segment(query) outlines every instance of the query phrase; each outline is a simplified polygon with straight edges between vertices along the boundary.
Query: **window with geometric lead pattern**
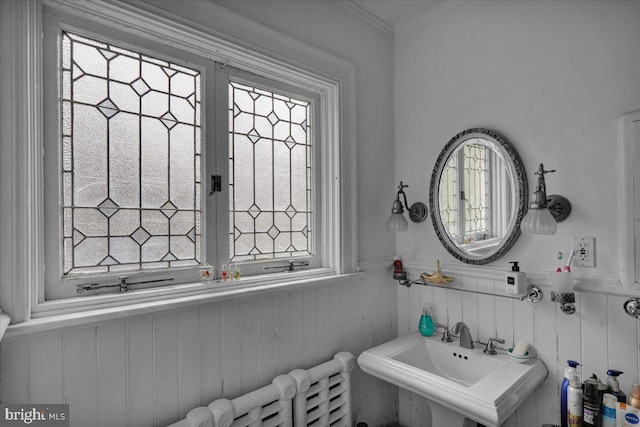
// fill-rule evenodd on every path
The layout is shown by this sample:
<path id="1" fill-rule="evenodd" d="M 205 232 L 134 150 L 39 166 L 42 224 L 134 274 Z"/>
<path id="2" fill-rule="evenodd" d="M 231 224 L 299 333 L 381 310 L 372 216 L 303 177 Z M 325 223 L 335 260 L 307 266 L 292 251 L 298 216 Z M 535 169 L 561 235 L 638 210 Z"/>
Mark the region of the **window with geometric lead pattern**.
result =
<path id="1" fill-rule="evenodd" d="M 63 32 L 61 41 L 62 89 L 61 105 L 62 187 L 63 275 L 73 275 L 161 268 L 199 264 L 201 256 L 200 164 L 201 160 L 201 72 L 193 69 L 69 32 Z"/>
<path id="2" fill-rule="evenodd" d="M 311 255 L 312 250 L 312 154 L 310 117 L 311 104 L 307 101 L 294 98 L 256 87 L 231 81 L 229 85 L 229 152 L 230 206 L 230 259 L 234 261 L 263 260 Z"/>

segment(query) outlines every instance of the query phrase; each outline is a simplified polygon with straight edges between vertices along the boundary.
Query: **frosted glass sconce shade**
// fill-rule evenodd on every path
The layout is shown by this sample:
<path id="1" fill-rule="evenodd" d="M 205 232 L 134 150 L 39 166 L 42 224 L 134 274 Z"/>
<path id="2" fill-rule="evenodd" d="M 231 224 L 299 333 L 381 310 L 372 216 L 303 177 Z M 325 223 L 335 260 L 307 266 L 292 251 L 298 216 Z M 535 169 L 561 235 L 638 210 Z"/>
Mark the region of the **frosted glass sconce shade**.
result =
<path id="1" fill-rule="evenodd" d="M 568 199 L 560 195 L 551 195 L 547 198 L 546 191 L 546 185 L 544 176 L 546 173 L 555 172 L 555 170 L 544 170 L 543 164 L 541 163 L 537 172 L 538 178 L 536 189 L 533 194 L 529 209 L 521 223 L 521 232 L 528 234 L 537 234 L 546 235 L 555 234 L 557 230 L 557 222 L 561 222 L 568 217 L 571 211 L 571 205 Z"/>
<path id="2" fill-rule="evenodd" d="M 404 205 L 408 207 L 406 195 L 403 189 L 408 187 L 408 185 L 404 185 L 402 181 L 400 181 L 396 198 L 392 206 L 391 215 L 387 221 L 386 228 L 390 231 L 399 232 L 408 230 L 408 222 L 404 216 L 404 208 L 400 196 L 402 195 L 404 201 Z M 424 221 L 427 215 L 427 208 L 425 204 L 421 202 L 415 202 L 409 209 L 409 218 L 416 223 Z"/>

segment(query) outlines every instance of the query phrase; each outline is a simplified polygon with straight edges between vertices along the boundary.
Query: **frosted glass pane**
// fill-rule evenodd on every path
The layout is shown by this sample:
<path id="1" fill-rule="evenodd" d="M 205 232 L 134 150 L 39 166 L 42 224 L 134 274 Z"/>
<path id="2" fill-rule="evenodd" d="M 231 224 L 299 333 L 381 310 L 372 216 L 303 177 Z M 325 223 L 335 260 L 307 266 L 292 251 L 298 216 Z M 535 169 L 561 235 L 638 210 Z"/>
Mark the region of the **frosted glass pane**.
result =
<path id="1" fill-rule="evenodd" d="M 110 135 L 109 160 L 110 199 L 122 207 L 139 207 L 139 121 L 138 117 L 124 112 L 112 118 L 109 123 Z"/>
<path id="2" fill-rule="evenodd" d="M 87 236 L 106 236 L 108 229 L 107 230 L 108 221 L 106 216 L 96 209 L 84 208 L 74 209 L 74 228 Z"/>
<path id="3" fill-rule="evenodd" d="M 253 116 L 247 113 L 241 113 L 237 116 L 236 116 L 233 122 L 233 131 L 240 134 L 248 134 L 254 126 L 253 123 Z"/>
<path id="4" fill-rule="evenodd" d="M 63 154 L 63 171 L 71 171 L 72 165 L 72 156 L 71 137 L 64 137 L 62 142 L 63 148 L 62 150 Z"/>
<path id="5" fill-rule="evenodd" d="M 280 120 L 286 121 L 290 121 L 290 112 L 289 108 L 285 102 L 281 100 L 275 99 L 274 102 L 274 111 L 277 116 Z"/>
<path id="6" fill-rule="evenodd" d="M 195 109 L 191 106 L 187 100 L 174 96 L 170 97 L 171 112 L 175 117 L 178 121 L 191 124 L 195 123 Z"/>
<path id="7" fill-rule="evenodd" d="M 181 211 L 176 213 L 170 218 L 171 232 L 174 235 L 186 235 L 194 226 L 194 217 L 193 212 L 189 211 Z"/>
<path id="8" fill-rule="evenodd" d="M 106 118 L 95 108 L 77 104 L 74 107 L 73 123 L 74 127 L 74 141 L 73 145 L 74 151 L 74 201 L 76 205 L 85 206 L 96 206 L 107 198 L 107 163 L 106 140 Z"/>
<path id="9" fill-rule="evenodd" d="M 293 232 L 292 235 L 292 245 L 299 251 L 303 250 L 307 250 L 307 240 L 305 236 L 300 232 Z"/>
<path id="10" fill-rule="evenodd" d="M 147 118 L 142 118 L 142 151 L 141 155 L 142 171 L 142 207 L 153 208 L 158 208 L 164 204 L 168 199 L 168 130 L 159 120 Z"/>
<path id="11" fill-rule="evenodd" d="M 253 248 L 253 235 L 244 234 L 239 236 L 235 243 L 235 251 L 234 251 L 236 255 L 246 255 L 250 253 Z"/>
<path id="12" fill-rule="evenodd" d="M 74 254 L 74 263 L 76 267 L 85 267 L 98 265 L 108 255 L 107 248 L 107 238 L 90 237 L 82 241 L 79 245 L 75 247 Z"/>
<path id="13" fill-rule="evenodd" d="M 274 182 L 275 180 L 274 197 L 275 201 L 274 208 L 276 210 L 285 210 L 290 204 L 290 167 L 289 163 L 290 157 L 290 151 L 284 143 L 274 143 Z"/>
<path id="14" fill-rule="evenodd" d="M 194 205 L 194 152 L 193 127 L 181 124 L 174 127 L 170 132 L 170 199 L 178 209 L 193 209 Z"/>
<path id="15" fill-rule="evenodd" d="M 73 196 L 73 186 L 72 179 L 73 181 L 73 176 L 71 172 L 63 172 L 63 202 L 64 206 L 71 206 L 73 202 L 72 198 Z"/>
<path id="16" fill-rule="evenodd" d="M 291 244 L 291 239 L 289 233 L 281 233 L 280 235 L 276 237 L 275 242 L 275 247 L 277 252 L 283 252 L 287 250 L 290 246 Z"/>
<path id="17" fill-rule="evenodd" d="M 64 261 L 63 269 L 65 275 L 73 268 L 73 243 L 71 238 L 65 238 L 63 242 L 63 256 Z"/>
<path id="18" fill-rule="evenodd" d="M 148 239 L 142 246 L 142 260 L 146 262 L 155 261 L 163 258 L 168 252 L 168 237 L 160 236 L 155 236 Z"/>
<path id="19" fill-rule="evenodd" d="M 273 138 L 273 127 L 268 118 L 262 117 L 255 117 L 255 128 L 258 134 L 263 138 L 269 138 L 269 139 Z"/>
<path id="20" fill-rule="evenodd" d="M 272 98 L 265 96 L 259 96 L 255 101 L 255 115 L 268 116 L 273 110 L 273 105 Z"/>
<path id="21" fill-rule="evenodd" d="M 130 86 L 119 83 L 111 82 L 109 87 L 110 95 L 110 99 L 120 110 L 138 114 L 140 107 L 140 99 L 138 95 Z"/>
<path id="22" fill-rule="evenodd" d="M 234 202 L 234 209 L 239 210 L 248 210 L 254 203 L 254 197 L 253 186 L 254 180 L 253 145 L 247 138 L 237 137 L 234 142 L 234 150 L 233 154 L 234 158 L 234 193 L 235 197 Z"/>
<path id="23" fill-rule="evenodd" d="M 273 220 L 273 212 L 263 212 L 258 216 L 256 217 L 255 222 L 255 230 L 262 232 L 268 232 L 272 228 L 274 223 Z M 277 234 L 277 230 L 273 230 L 271 235 Z"/>
<path id="24" fill-rule="evenodd" d="M 66 237 L 71 237 L 72 233 L 72 210 L 69 208 L 64 208 L 63 211 L 63 235 Z"/>
<path id="25" fill-rule="evenodd" d="M 184 73 L 177 73 L 171 77 L 170 81 L 171 85 L 171 93 L 179 96 L 184 98 L 188 97 L 195 92 L 195 77 Z"/>
<path id="26" fill-rule="evenodd" d="M 110 232 L 111 236 L 129 236 L 140 227 L 140 212 L 136 209 L 129 210 L 127 209 L 119 209 L 114 215 L 109 218 Z"/>
<path id="27" fill-rule="evenodd" d="M 295 105 L 291 110 L 291 122 L 295 123 L 300 124 L 306 121 L 307 119 L 307 108 L 304 107 L 299 105 Z"/>
<path id="28" fill-rule="evenodd" d="M 112 237 L 110 240 L 110 254 L 114 259 L 120 263 L 134 263 L 139 261 L 140 257 L 140 246 L 132 239 L 128 237 Z"/>
<path id="29" fill-rule="evenodd" d="M 255 161 L 256 165 L 255 172 L 256 204 L 263 210 L 273 210 L 273 175 L 272 142 L 268 140 L 262 140 L 255 144 Z"/>
<path id="30" fill-rule="evenodd" d="M 185 236 L 172 236 L 170 240 L 171 249 L 171 253 L 174 254 L 177 258 L 182 260 L 187 259 L 194 259 L 195 255 L 194 248 L 194 243 Z"/>
<path id="31" fill-rule="evenodd" d="M 301 126 L 297 125 L 292 125 L 291 128 L 291 136 L 296 143 L 301 144 L 305 144 L 307 141 L 307 134 L 303 128 Z"/>
<path id="32" fill-rule="evenodd" d="M 147 85 L 153 89 L 162 92 L 167 93 L 169 88 L 168 86 L 169 82 L 168 77 L 159 65 L 152 64 L 142 61 L 142 77 Z"/>
<path id="33" fill-rule="evenodd" d="M 67 35 L 63 33 L 61 55 L 62 59 L 62 68 L 66 70 L 71 70 L 71 41 Z"/>
<path id="34" fill-rule="evenodd" d="M 276 212 L 274 215 L 274 223 L 277 228 L 282 232 L 292 231 L 291 230 L 291 225 L 290 218 L 284 213 Z"/>
<path id="35" fill-rule="evenodd" d="M 307 199 L 306 182 L 306 151 L 305 146 L 296 145 L 291 151 L 291 202 L 295 209 L 299 211 L 307 209 L 306 203 Z"/>
<path id="36" fill-rule="evenodd" d="M 73 100 L 79 102 L 88 104 L 97 105 L 104 99 L 107 97 L 107 81 L 98 77 L 88 76 L 82 76 L 73 83 Z"/>
<path id="37" fill-rule="evenodd" d="M 107 61 L 99 52 L 97 48 L 80 43 L 74 43 L 73 52 L 73 60 L 78 67 L 85 73 L 107 78 Z"/>
<path id="38" fill-rule="evenodd" d="M 150 91 L 142 96 L 142 114 L 150 116 L 159 117 L 163 116 L 164 114 L 168 112 L 168 96 L 167 94 L 155 91 Z"/>
<path id="39" fill-rule="evenodd" d="M 72 85 L 71 80 L 71 75 L 69 71 L 64 71 L 62 75 L 63 75 L 62 80 L 62 95 L 63 99 L 67 100 L 71 98 L 71 89 Z"/>
<path id="40" fill-rule="evenodd" d="M 254 221 L 253 217 L 246 212 L 236 212 L 234 216 L 234 225 L 239 232 L 244 233 L 252 233 L 254 230 Z"/>
<path id="41" fill-rule="evenodd" d="M 109 79 L 126 83 L 130 83 L 140 77 L 139 69 L 140 67 L 138 58 L 137 59 L 122 55 L 119 55 L 110 61 L 109 68 Z"/>
<path id="42" fill-rule="evenodd" d="M 256 236 L 256 247 L 260 252 L 264 253 L 273 252 L 274 241 L 268 234 L 264 233 L 257 233 Z"/>
<path id="43" fill-rule="evenodd" d="M 169 222 L 168 218 L 159 211 L 153 210 L 142 210 L 142 226 L 146 231 L 152 235 L 167 235 L 169 231 Z"/>
<path id="44" fill-rule="evenodd" d="M 62 106 L 62 132 L 63 136 L 67 136 L 71 135 L 72 127 L 72 122 L 73 120 L 71 112 L 72 111 L 71 102 L 63 101 Z"/>
<path id="45" fill-rule="evenodd" d="M 236 89 L 233 93 L 234 99 L 235 104 L 239 110 L 244 112 L 254 114 L 254 102 L 248 92 L 241 90 Z"/>

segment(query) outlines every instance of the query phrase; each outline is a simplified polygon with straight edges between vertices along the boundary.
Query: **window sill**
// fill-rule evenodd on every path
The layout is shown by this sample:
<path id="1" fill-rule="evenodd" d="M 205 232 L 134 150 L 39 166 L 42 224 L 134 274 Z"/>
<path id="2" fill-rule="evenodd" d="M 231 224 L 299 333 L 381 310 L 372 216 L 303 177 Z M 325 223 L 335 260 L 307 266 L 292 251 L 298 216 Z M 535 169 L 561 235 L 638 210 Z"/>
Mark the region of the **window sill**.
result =
<path id="1" fill-rule="evenodd" d="M 327 286 L 343 283 L 354 278 L 361 277 L 364 273 L 341 274 L 343 275 L 327 274 L 327 270 L 323 269 L 292 277 L 282 274 L 267 280 L 263 277 L 259 278 L 243 278 L 236 282 L 226 283 L 215 281 L 210 284 L 205 283 L 177 285 L 167 289 L 148 291 L 134 291 L 127 295 L 117 294 L 106 296 L 77 298 L 73 300 L 57 301 L 41 304 L 31 320 L 8 326 L 3 341 L 11 340 L 27 335 L 94 323 L 206 304 L 239 298 L 254 297 L 266 294 L 317 286 Z M 140 297 L 135 302 L 125 298 L 135 294 Z M 123 299 L 129 303 L 122 306 Z M 168 298 L 166 292 L 171 292 Z"/>

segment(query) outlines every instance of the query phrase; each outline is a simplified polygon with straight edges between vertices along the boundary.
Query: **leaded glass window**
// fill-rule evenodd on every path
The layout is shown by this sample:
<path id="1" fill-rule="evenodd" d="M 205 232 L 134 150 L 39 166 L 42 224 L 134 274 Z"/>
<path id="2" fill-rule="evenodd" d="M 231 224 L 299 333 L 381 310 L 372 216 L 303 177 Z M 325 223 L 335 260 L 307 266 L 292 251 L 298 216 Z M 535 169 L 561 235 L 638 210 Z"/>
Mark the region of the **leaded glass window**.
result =
<path id="1" fill-rule="evenodd" d="M 70 32 L 63 32 L 61 41 L 62 89 L 61 103 L 62 185 L 63 276 L 161 268 L 199 264 L 201 256 L 200 164 L 201 160 L 201 73 L 194 69 Z"/>
<path id="2" fill-rule="evenodd" d="M 229 85 L 229 121 L 230 257 L 231 261 L 263 260 L 311 255 L 312 250 L 312 144 L 310 120 L 311 104 L 307 100 L 298 99 L 261 88 L 231 81 Z"/>
<path id="3" fill-rule="evenodd" d="M 488 166 L 489 160 L 487 147 L 471 141 L 467 143 L 452 156 L 443 172 L 441 184 L 440 203 L 443 222 L 450 235 L 460 244 L 467 244 L 492 237 L 490 229 L 490 197 L 491 179 Z"/>

